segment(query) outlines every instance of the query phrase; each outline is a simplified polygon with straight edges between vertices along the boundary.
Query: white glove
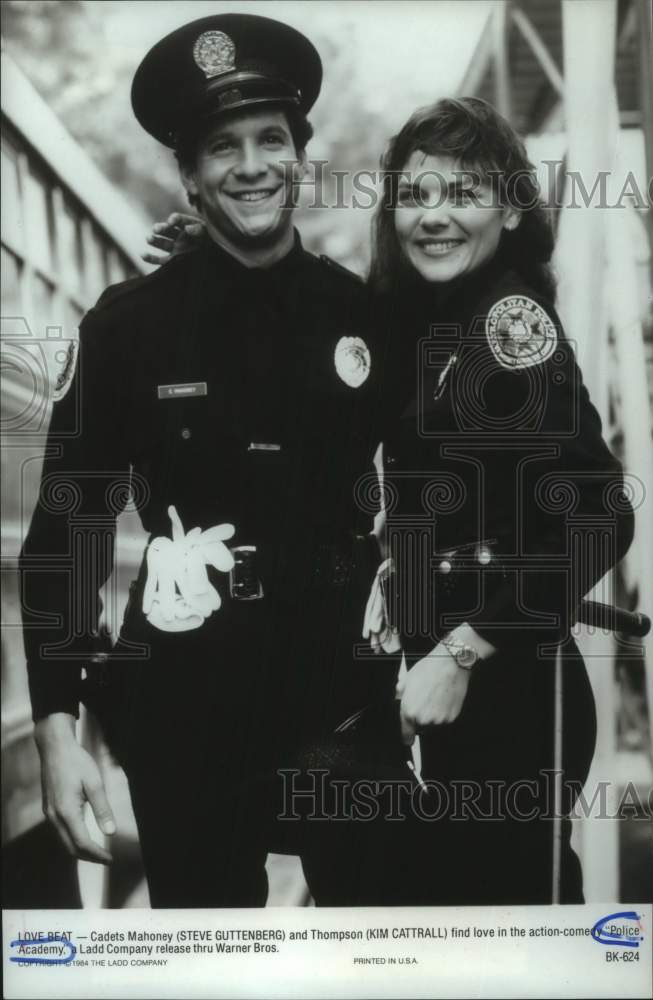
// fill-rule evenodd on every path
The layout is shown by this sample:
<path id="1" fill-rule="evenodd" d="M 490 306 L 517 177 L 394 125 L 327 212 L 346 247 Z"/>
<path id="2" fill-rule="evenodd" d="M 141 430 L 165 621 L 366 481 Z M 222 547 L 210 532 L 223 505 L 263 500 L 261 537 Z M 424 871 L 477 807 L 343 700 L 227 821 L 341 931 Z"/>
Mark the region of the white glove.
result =
<path id="1" fill-rule="evenodd" d="M 363 628 L 363 638 L 368 639 L 375 654 L 381 653 L 381 649 L 387 653 L 397 652 L 401 647 L 400 641 L 397 630 L 390 625 L 384 584 L 394 572 L 394 564 L 392 558 L 387 558 L 379 567 L 372 585 L 365 612 Z"/>
<path id="2" fill-rule="evenodd" d="M 185 534 L 182 523 L 174 506 L 169 506 L 168 511 L 172 526 L 172 540 L 162 535 L 153 539 L 147 550 L 147 565 L 148 573 L 143 595 L 143 611 L 151 624 L 161 630 L 171 632 L 186 631 L 200 627 L 209 615 L 221 607 L 220 595 L 209 581 L 206 567 L 207 563 L 222 572 L 228 572 L 234 567 L 234 558 L 224 542 L 235 534 L 235 527 L 230 524 L 221 524 L 202 532 L 198 526 Z"/>

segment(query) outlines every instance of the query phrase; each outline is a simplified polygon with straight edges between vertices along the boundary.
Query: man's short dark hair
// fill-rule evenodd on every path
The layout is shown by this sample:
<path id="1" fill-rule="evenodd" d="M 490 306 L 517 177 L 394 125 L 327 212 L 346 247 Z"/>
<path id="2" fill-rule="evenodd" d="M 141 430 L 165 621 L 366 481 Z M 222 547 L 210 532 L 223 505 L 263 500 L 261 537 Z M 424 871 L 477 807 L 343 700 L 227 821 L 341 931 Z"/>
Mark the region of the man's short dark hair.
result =
<path id="1" fill-rule="evenodd" d="M 286 118 L 296 152 L 299 154 L 304 151 L 313 134 L 313 127 L 302 112 L 297 107 L 271 103 L 265 106 L 265 110 L 282 111 Z M 177 140 L 175 151 L 175 157 L 180 168 L 189 171 L 194 169 L 199 145 L 210 126 L 205 124 L 180 135 Z M 240 117 L 247 113 L 248 107 L 234 111 L 233 116 L 225 116 L 221 121 L 227 121 L 231 118 Z M 193 208 L 199 209 L 199 198 L 187 192 L 187 199 Z"/>

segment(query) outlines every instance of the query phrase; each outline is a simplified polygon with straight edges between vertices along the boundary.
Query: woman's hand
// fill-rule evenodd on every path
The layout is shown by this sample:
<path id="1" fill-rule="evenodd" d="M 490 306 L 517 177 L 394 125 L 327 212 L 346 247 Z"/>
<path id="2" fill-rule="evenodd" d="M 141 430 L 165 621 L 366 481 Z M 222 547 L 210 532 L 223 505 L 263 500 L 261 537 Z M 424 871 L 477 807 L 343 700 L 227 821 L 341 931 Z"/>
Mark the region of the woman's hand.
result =
<path id="1" fill-rule="evenodd" d="M 194 247 L 204 231 L 204 224 L 201 219 L 191 215 L 182 213 L 172 213 L 165 222 L 154 223 L 151 235 L 147 237 L 147 243 L 163 252 L 158 254 L 147 252 L 142 254 L 142 258 L 147 262 L 158 266 L 164 264 L 173 256 L 186 252 Z"/>
<path id="2" fill-rule="evenodd" d="M 401 698 L 400 712 L 403 741 L 411 746 L 418 731 L 423 727 L 453 722 L 460 714 L 469 684 L 470 672 L 460 668 L 445 647 L 439 644 L 430 654 L 417 662 L 397 684 L 397 696 Z"/>

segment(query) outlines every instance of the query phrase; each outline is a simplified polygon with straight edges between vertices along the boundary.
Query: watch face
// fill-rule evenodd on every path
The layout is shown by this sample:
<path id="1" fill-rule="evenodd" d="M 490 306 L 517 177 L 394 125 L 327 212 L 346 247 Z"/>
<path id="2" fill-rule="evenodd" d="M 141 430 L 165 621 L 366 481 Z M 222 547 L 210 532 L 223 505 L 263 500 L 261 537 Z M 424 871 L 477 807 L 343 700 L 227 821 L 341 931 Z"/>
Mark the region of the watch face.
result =
<path id="1" fill-rule="evenodd" d="M 456 653 L 456 660 L 459 666 L 465 669 L 472 669 L 478 658 L 478 653 L 473 647 L 466 645 L 462 645 Z"/>

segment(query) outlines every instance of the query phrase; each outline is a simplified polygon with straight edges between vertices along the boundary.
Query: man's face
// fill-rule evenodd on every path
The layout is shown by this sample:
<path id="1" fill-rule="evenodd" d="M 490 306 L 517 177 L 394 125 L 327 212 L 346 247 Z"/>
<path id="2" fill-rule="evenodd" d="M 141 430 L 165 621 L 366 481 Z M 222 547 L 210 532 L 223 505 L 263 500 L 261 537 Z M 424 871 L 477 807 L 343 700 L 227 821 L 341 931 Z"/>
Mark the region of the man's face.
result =
<path id="1" fill-rule="evenodd" d="M 210 228 L 214 227 L 218 235 L 242 247 L 273 245 L 286 235 L 292 224 L 292 188 L 304 169 L 304 154 L 297 154 L 285 114 L 277 110 L 260 110 L 245 113 L 217 123 L 200 141 L 193 171 L 182 171 L 187 191 L 199 198 L 202 212 Z"/>

